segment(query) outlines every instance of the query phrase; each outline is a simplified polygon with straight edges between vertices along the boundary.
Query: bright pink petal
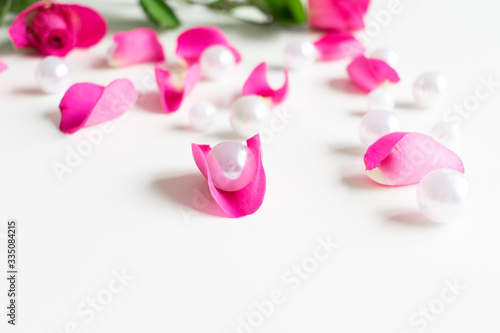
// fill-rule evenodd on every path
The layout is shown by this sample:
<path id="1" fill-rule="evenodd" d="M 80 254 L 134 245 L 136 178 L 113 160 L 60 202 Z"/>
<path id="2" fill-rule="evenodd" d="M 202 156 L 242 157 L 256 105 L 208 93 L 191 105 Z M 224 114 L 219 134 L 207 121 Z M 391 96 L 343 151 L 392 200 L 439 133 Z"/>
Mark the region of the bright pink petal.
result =
<path id="1" fill-rule="evenodd" d="M 400 81 L 400 79 L 396 71 L 384 61 L 379 59 L 369 59 L 362 55 L 356 57 L 347 68 L 348 73 L 352 81 L 362 89 L 369 92 L 377 88 L 386 82 L 396 83 Z"/>
<path id="2" fill-rule="evenodd" d="M 273 104 L 278 104 L 284 101 L 288 94 L 288 70 L 286 69 L 284 70 L 285 80 L 281 88 L 275 90 L 271 88 L 267 80 L 268 65 L 265 61 L 256 67 L 252 72 L 246 81 L 243 87 L 242 92 L 242 96 L 251 95 L 257 95 L 261 96 L 265 98 L 270 98 Z"/>
<path id="3" fill-rule="evenodd" d="M 422 178 L 430 172 L 437 169 L 445 168 L 454 169 L 464 174 L 464 167 L 460 158 L 453 152 L 429 136 L 419 133 L 394 132 L 381 138 L 369 147 L 364 157 L 367 175 L 373 180 L 381 184 L 394 186 L 401 185 L 406 185 L 419 183 Z"/>
<path id="4" fill-rule="evenodd" d="M 266 185 L 266 178 L 262 162 L 262 154 L 259 134 L 247 140 L 247 145 L 254 155 L 257 163 L 257 170 L 254 179 L 244 188 L 238 191 L 230 192 L 219 190 L 213 183 L 207 163 L 207 155 L 211 149 L 208 145 L 192 145 L 192 151 L 195 162 L 202 174 L 207 178 L 210 192 L 218 205 L 230 216 L 236 218 L 246 216 L 254 213 L 261 207 L 265 195 Z"/>
<path id="5" fill-rule="evenodd" d="M 77 47 L 86 48 L 97 44 L 105 35 L 107 31 L 107 25 L 103 16 L 91 8 L 78 5 L 65 5 L 72 11 L 74 27 L 77 38 Z"/>
<path id="6" fill-rule="evenodd" d="M 118 33 L 113 36 L 113 39 L 116 45 L 116 48 L 112 56 L 111 62 L 113 66 L 125 66 L 135 64 L 150 62 L 161 62 L 165 61 L 165 57 L 162 46 L 159 41 L 157 33 L 153 30 L 148 28 L 139 28 L 131 31 Z"/>
<path id="7" fill-rule="evenodd" d="M 162 106 L 167 113 L 175 112 L 179 109 L 184 99 L 191 91 L 201 78 L 200 65 L 194 64 L 186 69 L 176 70 L 172 70 L 164 69 L 157 65 L 155 71 L 156 81 L 160 90 Z"/>
<path id="8" fill-rule="evenodd" d="M 364 47 L 351 33 L 342 33 L 330 33 L 325 35 L 320 39 L 314 43 L 319 55 L 319 60 L 326 61 L 330 61 L 355 57 L 366 52 Z"/>
<path id="9" fill-rule="evenodd" d="M 364 15 L 366 14 L 370 0 L 308 0 L 308 7 L 309 25 L 314 28 L 321 30 L 347 32 L 364 28 Z"/>
<path id="10" fill-rule="evenodd" d="M 68 89 L 60 103 L 61 119 L 60 130 L 65 133 L 71 134 L 84 127 L 91 126 L 111 120 L 121 115 L 131 108 L 137 100 L 138 95 L 132 83 L 127 79 L 119 79 L 112 82 L 105 87 L 90 83 L 79 83 L 75 84 Z"/>
<path id="11" fill-rule="evenodd" d="M 28 29 L 28 22 L 32 20 L 31 16 L 37 9 L 42 8 L 49 4 L 49 2 L 45 2 L 37 2 L 20 13 L 15 19 L 11 25 L 9 29 L 9 35 L 14 45 L 19 48 L 31 47 L 32 46 L 30 41 L 31 37 L 31 33 Z"/>
<path id="12" fill-rule="evenodd" d="M 216 27 L 198 27 L 187 30 L 178 36 L 177 43 L 176 55 L 184 60 L 189 64 L 198 63 L 201 55 L 206 48 L 215 45 L 222 45 L 228 47 L 233 54 L 237 63 L 241 61 L 241 56 L 237 50 L 230 45 L 223 31 Z"/>
<path id="13" fill-rule="evenodd" d="M 1 73 L 7 69 L 8 67 L 6 64 L 1 61 L 0 62 L 0 73 Z"/>

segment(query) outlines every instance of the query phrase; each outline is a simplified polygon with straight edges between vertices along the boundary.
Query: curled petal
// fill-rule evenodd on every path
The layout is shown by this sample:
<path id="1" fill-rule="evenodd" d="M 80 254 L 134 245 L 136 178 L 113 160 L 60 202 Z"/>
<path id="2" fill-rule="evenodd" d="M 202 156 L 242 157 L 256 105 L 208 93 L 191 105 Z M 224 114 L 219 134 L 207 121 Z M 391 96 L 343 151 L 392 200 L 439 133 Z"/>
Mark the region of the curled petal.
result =
<path id="1" fill-rule="evenodd" d="M 234 56 L 237 63 L 241 61 L 241 55 L 237 50 L 230 45 L 223 31 L 216 27 L 198 27 L 187 30 L 178 36 L 177 43 L 176 55 L 184 60 L 190 65 L 199 62 L 199 59 L 204 50 L 209 47 L 215 45 L 223 45 L 230 49 Z"/>
<path id="2" fill-rule="evenodd" d="M 364 161 L 366 168 L 366 173 L 371 179 L 380 184 L 393 186 L 414 184 L 419 183 L 422 178 L 430 172 L 437 169 L 445 168 L 454 169 L 464 174 L 464 167 L 462 161 L 455 153 L 436 141 L 430 136 L 419 133 L 395 132 L 384 136 L 369 147 L 364 157 Z"/>
<path id="3" fill-rule="evenodd" d="M 265 98 L 270 98 L 273 104 L 278 104 L 284 101 L 288 94 L 288 70 L 286 69 L 284 70 L 285 80 L 281 88 L 275 90 L 271 88 L 267 80 L 268 65 L 265 61 L 256 67 L 252 72 L 246 81 L 243 87 L 242 92 L 242 96 L 251 95 L 257 95 L 261 96 Z"/>
<path id="4" fill-rule="evenodd" d="M 112 56 L 109 63 L 114 66 L 124 66 L 141 63 L 150 62 L 163 62 L 165 59 L 163 48 L 158 39 L 158 35 L 154 30 L 147 28 L 140 28 L 127 32 L 116 33 L 113 37 L 116 47 L 113 52 Z"/>
<path id="5" fill-rule="evenodd" d="M 165 69 L 159 66 L 156 66 L 155 73 L 156 79 L 160 92 L 163 109 L 168 113 L 177 111 L 180 107 L 184 99 L 199 81 L 201 77 L 200 68 L 198 64 L 193 64 L 186 69 L 184 68 L 177 68 Z"/>
<path id="6" fill-rule="evenodd" d="M 1 73 L 7 69 L 8 67 L 6 64 L 1 61 L 0 62 L 0 73 Z"/>
<path id="7" fill-rule="evenodd" d="M 371 0 L 308 0 L 308 7 L 309 25 L 314 28 L 329 31 L 336 31 L 345 32 L 362 29 L 364 28 L 364 15 L 366 14 L 370 1 Z"/>
<path id="8" fill-rule="evenodd" d="M 78 5 L 66 5 L 71 13 L 76 37 L 76 47 L 87 48 L 96 44 L 105 36 L 107 29 L 107 25 L 105 19 L 97 12 L 91 8 Z"/>
<path id="9" fill-rule="evenodd" d="M 324 61 L 331 61 L 346 58 L 352 58 L 364 53 L 366 49 L 351 33 L 335 32 L 333 33 L 329 33 L 325 35 L 317 41 L 313 43 L 318 52 L 319 60 Z"/>
<path id="10" fill-rule="evenodd" d="M 68 89 L 60 103 L 61 119 L 60 130 L 65 133 L 70 134 L 74 133 L 84 127 L 91 126 L 111 120 L 121 115 L 131 108 L 137 100 L 138 96 L 137 92 L 132 83 L 127 79 L 119 79 L 112 82 L 105 87 L 90 83 L 79 83 L 75 84 Z"/>
<path id="11" fill-rule="evenodd" d="M 262 162 L 262 153 L 259 134 L 247 140 L 247 145 L 254 155 L 257 167 L 255 176 L 247 186 L 240 190 L 232 192 L 223 191 L 215 187 L 207 163 L 207 155 L 211 150 L 210 146 L 193 144 L 192 151 L 194 159 L 198 168 L 208 181 L 209 190 L 217 204 L 230 216 L 236 218 L 252 214 L 258 210 L 262 204 L 265 195 L 266 185 L 266 178 Z"/>
<path id="12" fill-rule="evenodd" d="M 379 59 L 369 59 L 362 55 L 356 57 L 347 68 L 348 73 L 352 81 L 362 89 L 367 92 L 369 92 L 387 82 L 396 83 L 400 81 L 400 79 L 396 71 L 384 61 Z"/>

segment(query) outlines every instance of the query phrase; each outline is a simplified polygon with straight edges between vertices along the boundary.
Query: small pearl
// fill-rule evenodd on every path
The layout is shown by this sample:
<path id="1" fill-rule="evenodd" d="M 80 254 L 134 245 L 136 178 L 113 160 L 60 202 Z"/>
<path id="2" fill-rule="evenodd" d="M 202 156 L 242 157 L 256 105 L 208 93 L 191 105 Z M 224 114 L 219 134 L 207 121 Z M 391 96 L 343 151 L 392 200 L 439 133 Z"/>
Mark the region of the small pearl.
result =
<path id="1" fill-rule="evenodd" d="M 417 188 L 417 198 L 418 204 L 421 210 L 426 217 L 435 222 L 442 223 L 446 223 L 454 221 L 462 217 L 465 212 L 470 194 L 470 186 L 468 181 L 462 173 L 452 169 L 441 169 L 430 172 L 422 179 Z"/>
<path id="2" fill-rule="evenodd" d="M 435 125 L 431 131 L 431 136 L 436 140 L 444 145 L 449 146 L 456 144 L 459 140 L 460 135 L 459 131 L 459 127 L 457 124 L 444 121 L 440 121 Z"/>
<path id="3" fill-rule="evenodd" d="M 383 110 L 376 110 L 368 112 L 362 119 L 359 130 L 359 135 L 361 142 L 366 148 L 383 136 L 393 132 L 399 131 L 401 127 L 401 122 L 398 116 L 395 112 L 391 111 Z"/>
<path id="4" fill-rule="evenodd" d="M 301 70 L 311 66 L 316 60 L 317 56 L 317 51 L 314 45 L 310 42 L 306 40 L 300 39 L 294 39 L 288 43 L 285 49 L 285 62 L 287 67 L 292 70 Z"/>
<path id="5" fill-rule="evenodd" d="M 386 89 L 382 88 L 378 88 L 370 92 L 367 97 L 368 111 L 379 110 L 384 110 L 391 111 L 394 109 L 395 103 L 394 99 L 390 93 Z"/>
<path id="6" fill-rule="evenodd" d="M 255 157 L 251 150 L 246 146 L 236 141 L 227 141 L 219 144 L 212 148 L 207 157 L 207 161 L 211 176 L 215 186 L 220 189 L 226 191 L 237 191 L 247 186 L 254 177 L 257 169 Z"/>
<path id="7" fill-rule="evenodd" d="M 373 58 L 379 59 L 384 61 L 392 67 L 395 68 L 397 65 L 399 61 L 399 57 L 397 53 L 393 50 L 388 48 L 381 48 L 375 50 L 371 52 L 370 57 Z"/>
<path id="8" fill-rule="evenodd" d="M 66 90 L 70 86 L 71 82 L 70 71 L 69 67 L 65 61 L 61 58 L 53 56 L 49 56 L 41 60 L 36 69 L 36 79 L 41 90 L 47 93 L 53 94 L 61 92 Z"/>
<path id="9" fill-rule="evenodd" d="M 209 129 L 214 126 L 216 119 L 217 114 L 216 113 L 216 109 L 214 105 L 208 102 L 201 101 L 194 104 L 190 110 L 189 115 L 189 119 L 192 127 L 197 130 L 202 131 L 210 130 Z"/>
<path id="10" fill-rule="evenodd" d="M 413 87 L 413 91 L 415 100 L 418 105 L 423 108 L 432 108 L 437 106 L 443 100 L 448 84 L 447 78 L 441 74 L 434 72 L 429 72 L 420 75 L 416 80 Z"/>
<path id="11" fill-rule="evenodd" d="M 260 130 L 266 126 L 271 112 L 270 108 L 263 98 L 253 95 L 240 97 L 233 105 L 230 119 L 231 125 L 234 131 L 242 137 L 249 138 L 260 132 Z"/>
<path id="12" fill-rule="evenodd" d="M 231 50 L 224 46 L 220 45 L 214 45 L 204 50 L 200 58 L 200 65 L 202 74 L 205 79 L 212 80 L 218 80 L 228 75 L 232 71 L 235 66 L 236 61 L 234 55 Z"/>

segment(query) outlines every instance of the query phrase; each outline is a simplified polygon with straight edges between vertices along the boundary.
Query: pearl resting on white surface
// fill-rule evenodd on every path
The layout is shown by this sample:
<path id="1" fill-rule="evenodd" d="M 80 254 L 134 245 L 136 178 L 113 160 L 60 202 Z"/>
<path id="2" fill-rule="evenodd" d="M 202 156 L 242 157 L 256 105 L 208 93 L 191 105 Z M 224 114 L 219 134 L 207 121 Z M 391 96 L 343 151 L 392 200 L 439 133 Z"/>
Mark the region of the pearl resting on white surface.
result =
<path id="1" fill-rule="evenodd" d="M 217 115 L 217 111 L 214 105 L 208 102 L 201 101 L 194 104 L 191 108 L 189 114 L 189 119 L 191 126 L 195 129 L 200 131 L 204 131 L 208 130 L 214 126 L 216 119 Z"/>
<path id="2" fill-rule="evenodd" d="M 379 110 L 384 110 L 391 111 L 394 109 L 395 103 L 393 96 L 384 88 L 377 88 L 369 93 L 367 96 L 367 101 L 368 111 Z"/>
<path id="3" fill-rule="evenodd" d="M 292 70 L 301 70 L 311 66 L 315 62 L 317 58 L 317 51 L 313 43 L 303 39 L 292 39 L 287 45 L 285 49 L 285 59 L 286 67 Z"/>
<path id="4" fill-rule="evenodd" d="M 447 146 L 450 146 L 455 144 L 459 141 L 460 137 L 460 130 L 459 125 L 451 122 L 440 121 L 432 128 L 431 132 L 431 136 L 437 141 Z"/>
<path id="5" fill-rule="evenodd" d="M 401 122 L 398 116 L 395 112 L 391 111 L 383 110 L 376 110 L 368 112 L 362 119 L 359 129 L 359 135 L 361 142 L 363 146 L 368 147 L 376 141 L 383 136 L 393 132 L 398 132 L 401 128 Z"/>
<path id="6" fill-rule="evenodd" d="M 71 82 L 70 70 L 65 60 L 61 58 L 53 56 L 48 56 L 41 60 L 36 69 L 36 80 L 41 90 L 47 93 L 52 94 L 63 92 L 70 86 Z"/>
<path id="7" fill-rule="evenodd" d="M 399 61 L 399 57 L 397 53 L 393 50 L 388 48 L 381 48 L 375 50 L 371 52 L 370 57 L 373 58 L 379 59 L 384 61 L 392 67 L 395 68 L 397 65 Z"/>
<path id="8" fill-rule="evenodd" d="M 231 126 L 236 133 L 245 138 L 249 138 L 257 134 L 267 125 L 271 112 L 270 107 L 264 99 L 256 95 L 242 96 L 233 104 L 230 118 Z"/>
<path id="9" fill-rule="evenodd" d="M 215 45 L 209 47 L 202 52 L 200 59 L 200 66 L 202 75 L 205 79 L 212 80 L 218 80 L 228 75 L 233 69 L 235 67 L 236 61 L 234 54 L 232 53 L 230 49 L 222 45 Z"/>
<path id="10" fill-rule="evenodd" d="M 446 78 L 442 74 L 435 72 L 429 72 L 421 74 L 414 83 L 413 90 L 414 98 L 416 102 L 420 107 L 425 108 L 433 108 L 437 106 L 441 103 L 444 98 L 446 90 L 448 86 L 448 82 Z"/>
<path id="11" fill-rule="evenodd" d="M 417 188 L 417 202 L 423 214 L 432 221 L 440 223 L 446 223 L 454 221 L 458 219 L 464 215 L 470 195 L 470 186 L 468 181 L 464 175 L 457 171 L 452 169 L 439 169 L 429 173 L 422 179 Z"/>

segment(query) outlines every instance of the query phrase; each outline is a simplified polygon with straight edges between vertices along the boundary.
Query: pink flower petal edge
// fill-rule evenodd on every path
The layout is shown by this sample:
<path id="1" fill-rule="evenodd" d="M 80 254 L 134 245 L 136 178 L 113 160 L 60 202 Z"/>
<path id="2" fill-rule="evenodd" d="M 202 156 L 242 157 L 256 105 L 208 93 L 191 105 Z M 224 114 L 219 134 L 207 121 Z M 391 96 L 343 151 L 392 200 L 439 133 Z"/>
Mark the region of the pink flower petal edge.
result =
<path id="1" fill-rule="evenodd" d="M 155 71 L 156 81 L 160 91 L 162 107 L 168 114 L 177 111 L 181 106 L 184 99 L 192 90 L 199 81 L 201 77 L 200 65 L 194 64 L 185 69 L 179 71 L 166 69 L 156 65 Z"/>
<path id="2" fill-rule="evenodd" d="M 140 28 L 127 32 L 121 32 L 112 36 L 116 47 L 111 57 L 110 64 L 118 67 L 150 62 L 161 62 L 165 61 L 165 57 L 162 45 L 159 41 L 157 33 L 153 30 L 148 28 Z"/>
<path id="3" fill-rule="evenodd" d="M 74 133 L 84 127 L 95 125 L 114 119 L 123 114 L 131 108 L 137 100 L 138 96 L 137 92 L 131 81 L 127 79 L 117 79 L 105 87 L 90 83 L 77 83 L 70 87 L 65 94 L 60 103 L 61 117 L 60 129 L 63 133 L 70 134 Z"/>
<path id="4" fill-rule="evenodd" d="M 204 26 L 190 29 L 180 34 L 177 40 L 177 44 L 176 55 L 186 61 L 190 65 L 199 62 L 199 59 L 204 50 L 209 47 L 215 45 L 223 45 L 230 49 L 234 56 L 237 63 L 241 61 L 241 55 L 235 48 L 230 45 L 223 31 L 216 27 Z"/>
<path id="5" fill-rule="evenodd" d="M 249 215 L 255 213 L 261 206 L 264 199 L 266 188 L 266 178 L 262 162 L 262 152 L 259 134 L 247 140 L 247 145 L 254 155 L 257 163 L 257 170 L 254 179 L 244 188 L 238 191 L 230 192 L 220 190 L 214 186 L 207 163 L 207 155 L 211 149 L 209 145 L 202 145 L 192 144 L 192 151 L 194 159 L 198 168 L 208 181 L 209 189 L 216 203 L 220 206 L 222 210 L 232 217 L 237 218 Z"/>
<path id="6" fill-rule="evenodd" d="M 322 30 L 333 31 L 350 31 L 364 28 L 364 15 L 366 14 L 370 1 L 371 0 L 308 0 L 308 9 L 309 25 L 314 28 Z"/>
<path id="7" fill-rule="evenodd" d="M 324 61 L 332 61 L 347 58 L 352 58 L 360 55 L 365 52 L 365 48 L 351 33 L 337 32 L 326 34 L 314 43 L 319 55 L 319 60 Z"/>
<path id="8" fill-rule="evenodd" d="M 289 87 L 288 74 L 288 70 L 284 68 L 284 74 L 285 80 L 281 88 L 276 89 L 272 89 L 269 84 L 267 80 L 268 66 L 266 62 L 263 62 L 256 67 L 252 72 L 246 81 L 243 87 L 242 92 L 242 96 L 251 95 L 258 95 L 265 98 L 269 98 L 274 105 L 278 104 L 284 101 L 288 94 Z"/>
<path id="9" fill-rule="evenodd" d="M 8 69 L 8 66 L 4 63 L 1 61 L 0 62 L 0 73 L 1 73 L 7 69 Z"/>
<path id="10" fill-rule="evenodd" d="M 400 81 L 400 79 L 396 71 L 384 61 L 379 59 L 371 59 L 364 56 L 360 55 L 351 62 L 347 68 L 347 71 L 352 81 L 364 91 L 369 92 L 377 88 L 387 82 L 396 83 Z"/>
<path id="11" fill-rule="evenodd" d="M 464 174 L 464 167 L 462 161 L 455 153 L 436 141 L 432 137 L 420 133 L 394 132 L 382 137 L 369 147 L 364 157 L 364 161 L 367 175 L 374 181 L 383 185 L 388 185 L 392 186 L 416 184 L 420 182 L 422 178 L 430 172 L 437 169 L 446 168 L 453 169 Z"/>

